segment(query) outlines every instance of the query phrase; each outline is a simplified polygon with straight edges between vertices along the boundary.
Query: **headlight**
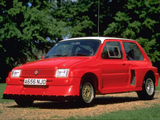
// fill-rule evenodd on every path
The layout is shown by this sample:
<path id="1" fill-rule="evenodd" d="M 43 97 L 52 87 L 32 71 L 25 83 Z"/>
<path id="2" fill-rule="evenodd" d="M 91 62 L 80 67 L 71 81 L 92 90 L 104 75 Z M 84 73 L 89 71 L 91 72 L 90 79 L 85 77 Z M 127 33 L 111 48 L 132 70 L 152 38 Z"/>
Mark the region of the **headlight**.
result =
<path id="1" fill-rule="evenodd" d="M 69 69 L 57 69 L 55 77 L 68 77 Z"/>
<path id="2" fill-rule="evenodd" d="M 21 73 L 21 70 L 12 70 L 11 78 L 12 77 L 19 77 Z"/>

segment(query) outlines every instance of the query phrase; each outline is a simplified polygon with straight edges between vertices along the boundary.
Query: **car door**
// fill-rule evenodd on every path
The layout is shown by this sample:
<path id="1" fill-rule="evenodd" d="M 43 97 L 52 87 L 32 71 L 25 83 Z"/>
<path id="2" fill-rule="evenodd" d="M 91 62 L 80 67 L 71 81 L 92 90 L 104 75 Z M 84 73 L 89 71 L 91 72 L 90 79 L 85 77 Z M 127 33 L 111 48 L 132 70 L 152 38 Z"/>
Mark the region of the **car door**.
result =
<path id="1" fill-rule="evenodd" d="M 102 82 L 102 89 L 108 88 L 107 89 L 111 88 L 122 87 L 123 87 L 128 85 L 129 75 L 129 66 L 130 65 L 126 64 L 126 59 L 125 61 L 122 49 L 122 42 L 117 40 L 113 41 L 115 40 L 108 41 L 108 40 L 104 43 L 103 48 L 101 55 L 101 64 Z"/>
<path id="2" fill-rule="evenodd" d="M 127 61 L 126 61 L 128 65 L 129 63 L 130 67 L 131 76 L 129 84 L 132 86 L 135 86 L 136 88 L 136 83 L 139 84 L 136 82 L 141 82 L 141 80 L 136 80 L 138 79 L 142 79 L 139 77 L 137 78 L 137 74 L 138 74 L 141 74 L 136 70 L 138 70 L 142 69 L 146 67 L 148 63 L 144 61 L 144 58 L 141 51 L 138 46 L 134 41 L 123 41 L 123 44 L 126 56 Z M 137 73 L 136 75 L 136 71 Z"/>

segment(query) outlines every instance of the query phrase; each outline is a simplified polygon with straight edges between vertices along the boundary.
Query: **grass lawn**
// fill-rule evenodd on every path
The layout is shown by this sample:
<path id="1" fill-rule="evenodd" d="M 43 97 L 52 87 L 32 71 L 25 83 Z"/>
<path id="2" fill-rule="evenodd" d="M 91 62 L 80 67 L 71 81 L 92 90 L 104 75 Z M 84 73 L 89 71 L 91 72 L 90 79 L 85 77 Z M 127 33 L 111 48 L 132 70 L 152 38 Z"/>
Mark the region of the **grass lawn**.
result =
<path id="1" fill-rule="evenodd" d="M 6 83 L 0 83 L 0 103 L 14 101 L 12 100 L 2 99 L 3 97 L 3 93 L 6 87 Z"/>
<path id="2" fill-rule="evenodd" d="M 160 79 L 159 77 L 158 87 L 157 85 L 156 90 L 160 90 Z"/>
<path id="3" fill-rule="evenodd" d="M 82 118 L 78 116 L 77 118 L 71 117 L 66 119 L 68 120 L 83 119 L 92 120 L 90 119 L 99 120 L 104 120 L 102 119 L 109 120 L 159 120 L 160 118 L 160 113 L 159 115 L 160 107 L 160 106 L 156 106 L 156 104 L 154 107 L 148 108 L 139 109 L 126 111 L 121 111 L 109 113 L 98 116 L 91 117 L 87 116 Z"/>

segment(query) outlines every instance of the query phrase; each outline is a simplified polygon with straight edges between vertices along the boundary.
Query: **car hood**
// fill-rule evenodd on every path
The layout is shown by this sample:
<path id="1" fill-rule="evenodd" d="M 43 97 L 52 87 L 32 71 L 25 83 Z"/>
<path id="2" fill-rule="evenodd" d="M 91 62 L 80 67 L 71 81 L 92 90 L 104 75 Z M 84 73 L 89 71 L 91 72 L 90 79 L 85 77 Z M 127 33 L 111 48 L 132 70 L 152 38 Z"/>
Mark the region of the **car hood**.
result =
<path id="1" fill-rule="evenodd" d="M 76 63 L 82 62 L 83 61 L 89 59 L 89 57 L 73 57 L 75 58 L 71 57 L 59 57 L 57 58 L 53 58 L 40 60 L 38 61 L 30 62 L 20 66 L 20 67 L 15 68 L 18 69 L 25 69 L 40 68 L 45 68 L 43 69 L 50 68 L 69 68 L 70 66 L 75 64 Z"/>

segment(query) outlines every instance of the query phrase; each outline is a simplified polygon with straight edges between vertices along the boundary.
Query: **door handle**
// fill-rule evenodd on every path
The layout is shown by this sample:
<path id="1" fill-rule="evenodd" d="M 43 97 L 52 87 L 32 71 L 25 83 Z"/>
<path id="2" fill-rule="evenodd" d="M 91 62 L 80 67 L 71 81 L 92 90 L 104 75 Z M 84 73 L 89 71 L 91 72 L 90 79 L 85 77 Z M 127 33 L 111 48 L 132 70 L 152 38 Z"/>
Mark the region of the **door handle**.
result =
<path id="1" fill-rule="evenodd" d="M 123 65 L 122 63 L 122 66 L 126 66 L 126 65 L 130 66 L 130 64 L 128 64 L 124 63 Z"/>
<path id="2" fill-rule="evenodd" d="M 122 63 L 122 66 L 126 66 L 125 62 L 123 65 Z"/>

